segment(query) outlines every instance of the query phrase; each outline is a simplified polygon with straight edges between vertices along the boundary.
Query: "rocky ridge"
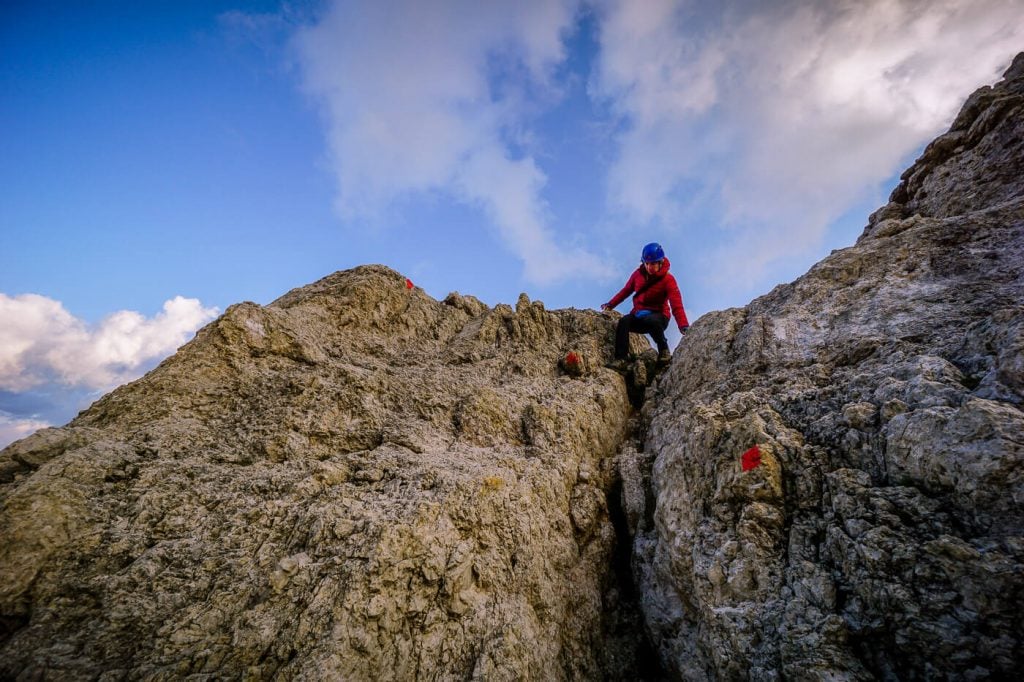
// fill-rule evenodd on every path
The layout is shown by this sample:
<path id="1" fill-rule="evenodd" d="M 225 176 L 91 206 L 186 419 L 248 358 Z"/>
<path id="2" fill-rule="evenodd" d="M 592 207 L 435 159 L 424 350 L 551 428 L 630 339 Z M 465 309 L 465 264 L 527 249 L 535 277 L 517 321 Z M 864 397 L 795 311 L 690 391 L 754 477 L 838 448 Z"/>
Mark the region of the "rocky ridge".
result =
<path id="1" fill-rule="evenodd" d="M 237 304 L 146 377 L 108 394 L 64 428 L 44 430 L 0 453 L 2 487 L 0 593 L 4 630 L 0 653 L 0 676 L 30 679 L 178 679 L 189 676 L 256 679 L 578 679 L 622 676 L 639 667 L 640 625 L 621 604 L 626 598 L 611 567 L 617 540 L 606 500 L 616 477 L 612 459 L 628 431 L 629 398 L 620 376 L 601 367 L 614 325 L 596 311 L 550 311 L 527 298 L 491 309 L 474 298 L 455 294 L 438 303 L 388 267 L 368 266 L 335 274 L 266 305 Z"/>
<path id="2" fill-rule="evenodd" d="M 1024 55 L 1019 56 L 996 87 L 984 87 L 970 97 L 948 133 L 935 140 L 905 174 L 887 205 L 875 213 L 855 246 L 835 252 L 800 278 L 743 307 L 709 314 L 696 323 L 645 411 L 646 455 L 654 459 L 652 477 L 656 502 L 637 534 L 635 564 L 648 625 L 667 667 L 681 679 L 832 680 L 1007 679 L 1020 673 L 1024 624 L 1024 150 Z M 761 463 L 744 471 L 741 455 L 757 445 Z"/>

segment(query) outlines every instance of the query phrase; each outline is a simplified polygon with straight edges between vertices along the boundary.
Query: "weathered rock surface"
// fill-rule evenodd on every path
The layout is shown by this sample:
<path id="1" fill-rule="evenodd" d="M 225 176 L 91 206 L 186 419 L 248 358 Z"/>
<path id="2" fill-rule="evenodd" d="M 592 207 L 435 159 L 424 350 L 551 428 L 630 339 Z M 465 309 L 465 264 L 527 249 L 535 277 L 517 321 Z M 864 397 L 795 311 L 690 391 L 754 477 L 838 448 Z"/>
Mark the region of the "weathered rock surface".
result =
<path id="1" fill-rule="evenodd" d="M 832 254 L 802 277 L 741 308 L 709 314 L 695 324 L 644 410 L 656 505 L 639 518 L 635 560 L 648 627 L 667 666 L 682 679 L 826 680 L 1005 679 L 1018 675 L 1024 661 L 1024 113 L 1024 59 L 1019 55 L 1001 83 L 973 94 L 948 133 L 937 139 L 905 174 L 888 205 L 874 214 L 856 246 Z M 761 451 L 761 465 L 743 472 L 740 455 L 756 444 Z"/>
<path id="2" fill-rule="evenodd" d="M 616 539 L 606 499 L 616 476 L 611 460 L 626 434 L 631 407 L 621 377 L 601 367 L 611 347 L 613 324 L 597 312 L 550 311 L 526 298 L 493 309 L 457 293 L 438 303 L 385 267 L 369 266 L 335 274 L 267 305 L 235 305 L 149 375 L 106 396 L 64 428 L 45 430 L 0 452 L 0 610 L 3 618 L 0 677 L 32 679 L 385 679 L 586 679 L 628 677 L 637 667 L 638 621 L 614 615 L 624 600 L 611 567 Z M 570 350 L 577 353 L 572 376 L 558 368 Z"/>

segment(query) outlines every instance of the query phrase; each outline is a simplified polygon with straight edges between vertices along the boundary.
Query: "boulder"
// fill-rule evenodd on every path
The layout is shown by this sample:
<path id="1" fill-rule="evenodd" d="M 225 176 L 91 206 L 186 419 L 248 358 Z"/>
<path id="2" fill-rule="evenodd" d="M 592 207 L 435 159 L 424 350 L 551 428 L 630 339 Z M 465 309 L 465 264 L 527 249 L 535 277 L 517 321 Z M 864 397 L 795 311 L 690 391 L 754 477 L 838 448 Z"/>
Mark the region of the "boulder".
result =
<path id="1" fill-rule="evenodd" d="M 623 378 L 605 368 L 614 334 L 612 321 L 595 311 L 551 311 L 523 296 L 516 305 L 491 307 L 456 293 L 439 303 L 384 266 L 367 266 L 341 272 L 287 294 L 268 306 L 237 304 L 147 376 L 104 397 L 66 427 L 43 431 L 0 452 L 0 614 L 0 677 L 75 679 L 206 679 L 577 679 L 627 676 L 636 666 L 640 627 L 625 633 L 611 613 L 621 602 L 611 560 L 617 541 L 606 500 L 617 475 L 612 459 L 625 435 L 631 408 Z M 572 351 L 581 371 L 568 374 L 559 366 Z"/>

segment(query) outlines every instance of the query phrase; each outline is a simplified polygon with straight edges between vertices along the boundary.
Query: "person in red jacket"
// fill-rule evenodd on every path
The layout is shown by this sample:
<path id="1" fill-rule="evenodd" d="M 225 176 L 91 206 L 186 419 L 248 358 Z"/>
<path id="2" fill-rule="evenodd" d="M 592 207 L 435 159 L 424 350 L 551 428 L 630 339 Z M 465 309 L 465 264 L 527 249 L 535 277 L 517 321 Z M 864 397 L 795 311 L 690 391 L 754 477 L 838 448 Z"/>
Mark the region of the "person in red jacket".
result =
<path id="1" fill-rule="evenodd" d="M 613 366 L 617 369 L 624 368 L 627 360 L 629 332 L 649 334 L 657 345 L 660 363 L 672 360 L 665 334 L 670 318 L 670 308 L 681 333 L 685 335 L 689 325 L 678 286 L 674 276 L 669 273 L 670 263 L 659 243 L 650 243 L 643 248 L 641 265 L 630 277 L 625 286 L 606 303 L 601 306 L 601 310 L 610 311 L 632 293 L 633 303 L 631 312 L 620 319 L 617 327 Z"/>

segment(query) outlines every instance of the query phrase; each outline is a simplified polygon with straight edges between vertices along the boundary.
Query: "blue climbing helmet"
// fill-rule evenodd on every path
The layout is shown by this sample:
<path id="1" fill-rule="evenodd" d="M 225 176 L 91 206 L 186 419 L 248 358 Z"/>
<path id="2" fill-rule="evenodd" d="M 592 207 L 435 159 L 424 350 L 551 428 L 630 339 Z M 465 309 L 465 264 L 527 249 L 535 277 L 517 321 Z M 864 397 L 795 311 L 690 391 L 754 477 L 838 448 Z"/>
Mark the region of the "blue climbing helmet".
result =
<path id="1" fill-rule="evenodd" d="M 652 242 L 643 247 L 642 256 L 642 262 L 647 263 L 655 262 L 665 258 L 664 250 L 660 244 Z"/>

